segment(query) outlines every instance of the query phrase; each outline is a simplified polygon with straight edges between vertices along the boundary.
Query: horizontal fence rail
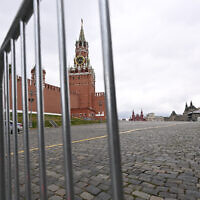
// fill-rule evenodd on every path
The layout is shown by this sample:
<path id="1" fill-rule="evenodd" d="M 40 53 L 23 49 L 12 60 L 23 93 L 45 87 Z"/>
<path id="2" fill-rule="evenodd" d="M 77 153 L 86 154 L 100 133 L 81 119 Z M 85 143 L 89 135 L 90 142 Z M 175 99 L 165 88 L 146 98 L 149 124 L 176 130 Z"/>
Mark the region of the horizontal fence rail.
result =
<path id="1" fill-rule="evenodd" d="M 0 200 L 19 200 L 21 194 L 19 180 L 18 136 L 17 131 L 17 92 L 16 59 L 16 54 L 15 45 L 16 41 L 20 36 L 21 52 L 22 101 L 23 111 L 23 134 L 24 149 L 25 199 L 32 200 L 31 173 L 31 165 L 29 139 L 28 99 L 26 53 L 26 25 L 32 16 L 34 17 L 35 55 L 36 85 L 37 108 L 39 163 L 40 191 L 40 199 L 44 200 L 48 199 L 47 189 L 46 166 L 45 145 L 44 122 L 43 78 L 42 73 L 41 32 L 40 34 L 40 0 L 24 0 L 21 5 L 4 40 L 0 49 L 0 140 Z M 115 85 L 111 34 L 109 10 L 109 4 L 108 0 L 99 0 L 99 8 L 101 29 L 105 87 L 106 97 L 107 120 L 109 153 L 110 159 L 110 170 L 112 182 L 112 196 L 114 200 L 123 200 L 120 145 L 117 110 L 116 105 Z M 65 25 L 64 0 L 57 0 L 57 16 L 58 32 L 60 84 L 61 90 L 62 122 L 63 150 L 64 156 L 64 172 L 66 192 L 66 200 L 72 200 L 74 199 L 72 156 L 71 127 L 70 126 L 70 104 L 66 50 L 66 36 Z M 13 119 L 12 131 L 14 136 L 13 147 L 11 147 L 10 135 L 10 106 L 12 102 L 12 121 Z M 13 149 L 14 162 L 11 165 L 11 148 Z M 8 61 L 8 54 L 11 54 L 11 70 Z M 12 80 L 11 85 L 9 83 L 10 71 Z M 10 85 L 12 89 L 10 94 Z"/>

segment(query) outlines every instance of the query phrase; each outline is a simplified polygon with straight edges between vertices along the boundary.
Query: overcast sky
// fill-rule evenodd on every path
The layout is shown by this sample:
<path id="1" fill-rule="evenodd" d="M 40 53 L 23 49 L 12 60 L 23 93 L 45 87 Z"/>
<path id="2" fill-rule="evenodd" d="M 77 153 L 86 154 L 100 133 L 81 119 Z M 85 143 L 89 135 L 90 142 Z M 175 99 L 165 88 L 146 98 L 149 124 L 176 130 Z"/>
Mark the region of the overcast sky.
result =
<path id="1" fill-rule="evenodd" d="M 200 31 L 200 0 L 110 0 L 111 18 L 114 59 L 118 112 L 120 117 L 130 117 L 133 108 L 137 114 L 142 108 L 145 114 L 153 111 L 157 115 L 169 116 L 173 109 L 178 113 L 183 113 L 185 102 L 189 102 L 192 100 L 195 106 L 200 107 Z M 101 46 L 99 21 L 98 4 L 98 0 L 68 0 L 64 2 L 66 7 L 67 41 L 68 66 L 73 63 L 75 48 L 75 42 L 78 38 L 80 30 L 80 22 L 82 17 L 84 21 L 84 28 L 86 40 L 89 42 L 89 54 L 91 62 L 96 74 L 96 91 L 100 92 L 104 90 Z M 56 8 L 56 0 L 43 0 L 41 4 L 42 58 L 43 66 L 47 72 L 46 77 L 46 81 L 50 84 L 59 85 L 58 60 Z M 1 0 L 0 13 L 0 43 L 2 44 L 4 38 L 22 0 Z M 27 60 L 29 73 L 34 64 L 34 55 L 33 18 L 27 26 L 27 52 L 28 56 Z M 20 75 L 20 66 L 19 41 L 17 41 L 17 71 Z"/>

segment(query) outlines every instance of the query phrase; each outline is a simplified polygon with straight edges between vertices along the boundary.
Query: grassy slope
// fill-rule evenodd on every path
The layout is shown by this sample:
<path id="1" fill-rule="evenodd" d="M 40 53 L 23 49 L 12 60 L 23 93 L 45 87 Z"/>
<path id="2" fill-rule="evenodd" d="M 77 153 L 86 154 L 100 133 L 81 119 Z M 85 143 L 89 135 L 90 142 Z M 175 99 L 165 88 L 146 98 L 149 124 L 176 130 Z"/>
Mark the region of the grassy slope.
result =
<path id="1" fill-rule="evenodd" d="M 49 120 L 52 120 L 56 122 L 58 126 L 61 126 L 62 124 L 62 117 L 60 116 L 49 115 L 45 115 L 45 127 L 52 127 L 50 123 L 49 124 Z M 86 124 L 101 123 L 106 121 L 90 120 L 85 120 L 77 118 L 72 118 L 71 120 L 71 124 L 74 125 Z M 33 129 L 34 128 L 36 128 L 37 124 L 37 116 L 36 114 L 32 114 Z M 23 119 L 23 117 L 22 113 L 18 113 L 18 122 L 22 123 Z M 29 116 L 30 118 L 30 115 Z"/>

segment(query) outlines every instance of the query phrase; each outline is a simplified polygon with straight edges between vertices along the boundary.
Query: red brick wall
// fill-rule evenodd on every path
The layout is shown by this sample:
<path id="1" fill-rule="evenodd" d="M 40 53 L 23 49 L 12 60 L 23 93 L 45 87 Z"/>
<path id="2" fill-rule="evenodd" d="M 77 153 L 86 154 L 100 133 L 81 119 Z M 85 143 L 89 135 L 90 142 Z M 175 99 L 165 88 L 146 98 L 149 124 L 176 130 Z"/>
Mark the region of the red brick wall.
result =
<path id="1" fill-rule="evenodd" d="M 79 75 L 69 75 L 70 100 L 71 114 L 72 116 L 83 118 L 105 119 L 105 98 L 104 93 L 95 93 L 94 77 L 93 74 L 85 72 Z M 44 112 L 49 113 L 56 113 L 60 114 L 61 112 L 60 88 L 49 84 L 44 84 L 44 88 L 43 92 L 44 96 Z M 28 98 L 35 100 L 31 103 L 29 100 L 29 111 L 31 111 L 31 105 L 32 107 L 32 111 L 35 112 L 37 111 L 37 104 L 36 89 L 34 81 L 28 80 Z M 22 111 L 22 79 L 18 75 L 17 80 L 17 109 Z M 11 78 L 10 81 L 10 109 L 12 109 L 12 103 Z M 95 116 L 101 114 L 103 114 L 104 112 L 104 116 Z M 33 95 L 30 94 L 31 90 Z"/>
<path id="2" fill-rule="evenodd" d="M 46 84 L 45 83 L 43 92 L 44 96 L 44 112 L 51 113 L 55 113 L 60 114 L 61 112 L 61 107 L 60 92 L 60 88 L 49 84 Z M 28 86 L 28 99 L 34 99 L 32 103 L 29 100 L 29 111 L 31 111 L 31 105 L 32 107 L 32 111 L 35 112 L 37 111 L 37 105 L 36 88 L 34 82 L 29 79 L 28 80 L 27 82 Z M 22 110 L 22 81 L 21 77 L 18 76 L 17 79 L 17 110 Z M 76 94 L 70 94 L 70 100 L 71 108 L 77 108 L 79 104 L 79 96 Z M 10 109 L 12 109 L 12 95 L 11 78 L 10 81 Z M 30 92 L 32 91 L 32 97 L 30 93 Z"/>
<path id="3" fill-rule="evenodd" d="M 95 111 L 94 109 L 84 108 L 73 108 L 72 107 L 71 112 L 72 117 L 83 118 L 90 118 L 95 119 Z"/>
<path id="4" fill-rule="evenodd" d="M 60 89 L 61 88 L 57 87 L 47 84 L 46 83 L 43 91 L 44 95 L 44 112 L 53 113 L 59 113 L 57 114 L 61 113 L 61 104 L 60 93 Z"/>
<path id="5" fill-rule="evenodd" d="M 86 107 L 92 108 L 93 106 L 93 98 L 95 91 L 95 89 L 93 84 L 94 80 L 93 79 L 92 74 L 85 73 L 87 74 L 80 73 L 80 76 L 77 72 L 76 74 L 72 75 L 69 76 L 69 83 L 70 91 L 71 93 L 75 93 L 79 94 L 79 107 L 76 108 L 88 108 Z"/>
<path id="6" fill-rule="evenodd" d="M 95 93 L 94 100 L 94 107 L 96 114 L 96 119 L 100 119 L 105 120 L 106 118 L 106 113 L 105 94 L 104 92 L 99 92 L 101 93 Z"/>
<path id="7" fill-rule="evenodd" d="M 70 93 L 70 105 L 71 109 L 75 108 L 79 108 L 79 98 L 80 98 L 78 94 L 76 94 Z"/>

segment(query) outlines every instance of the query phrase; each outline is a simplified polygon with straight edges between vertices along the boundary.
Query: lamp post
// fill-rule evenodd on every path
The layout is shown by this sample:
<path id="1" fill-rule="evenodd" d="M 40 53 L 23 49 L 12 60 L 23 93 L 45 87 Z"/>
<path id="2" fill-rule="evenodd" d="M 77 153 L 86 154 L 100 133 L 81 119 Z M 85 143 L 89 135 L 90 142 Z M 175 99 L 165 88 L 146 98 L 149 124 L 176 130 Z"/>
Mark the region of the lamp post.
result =
<path id="1" fill-rule="evenodd" d="M 99 108 L 100 112 L 100 121 L 102 121 L 102 111 L 103 113 L 102 108 L 102 103 L 103 102 L 99 101 L 99 106 L 100 110 Z"/>
<path id="2" fill-rule="evenodd" d="M 32 128 L 32 103 L 34 100 L 33 95 L 35 95 L 35 92 L 31 90 L 30 89 L 29 95 L 30 93 L 30 98 L 28 99 L 30 103 L 30 109 L 31 109 L 29 121 L 29 127 Z"/>

